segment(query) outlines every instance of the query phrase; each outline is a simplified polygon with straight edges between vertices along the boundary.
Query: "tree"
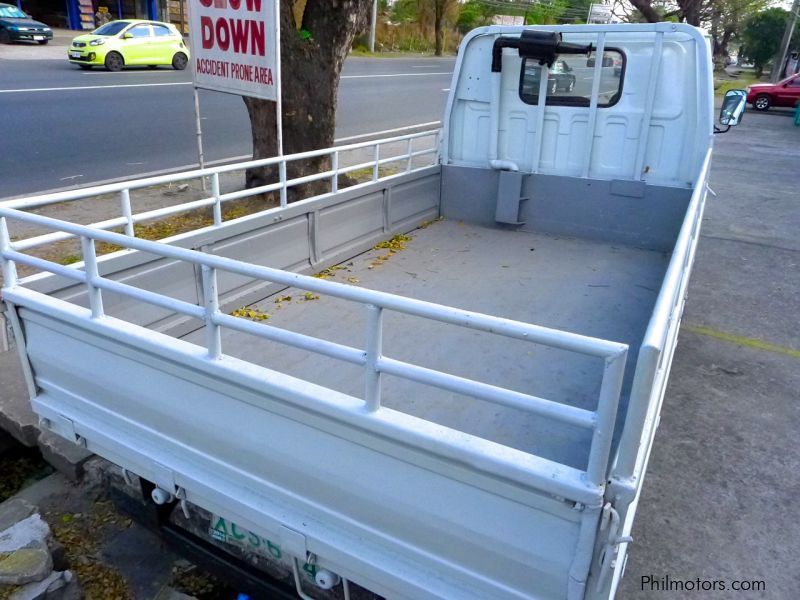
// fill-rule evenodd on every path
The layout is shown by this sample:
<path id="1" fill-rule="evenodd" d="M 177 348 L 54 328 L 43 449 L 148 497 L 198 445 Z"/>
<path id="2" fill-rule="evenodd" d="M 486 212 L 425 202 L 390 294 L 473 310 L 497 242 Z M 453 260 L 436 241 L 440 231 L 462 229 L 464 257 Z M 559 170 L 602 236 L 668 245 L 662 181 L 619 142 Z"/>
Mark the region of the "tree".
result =
<path id="1" fill-rule="evenodd" d="M 372 0 L 300 0 L 294 3 L 289 0 L 282 0 L 280 14 L 284 152 L 288 154 L 333 146 L 334 139 L 336 100 L 341 68 L 357 33 L 366 26 Z M 251 122 L 254 159 L 276 156 L 277 152 L 275 102 L 248 97 L 243 97 Z M 324 157 L 302 161 L 293 161 L 289 166 L 289 177 L 296 177 L 328 168 L 328 158 Z M 246 187 L 255 187 L 275 181 L 277 171 L 273 168 L 248 169 L 246 176 Z"/>
<path id="2" fill-rule="evenodd" d="M 444 37 L 446 22 L 456 23 L 459 9 L 458 0 L 398 0 L 395 4 L 392 11 L 392 20 L 396 22 L 416 22 L 424 36 L 429 33 L 432 27 L 434 35 L 435 56 L 442 56 L 444 49 Z"/>
<path id="3" fill-rule="evenodd" d="M 442 56 L 444 47 L 444 25 L 445 17 L 452 11 L 457 8 L 458 0 L 429 0 L 433 3 L 434 15 L 435 53 L 435 56 Z"/>
<path id="4" fill-rule="evenodd" d="M 765 10 L 752 16 L 746 23 L 742 35 L 743 46 L 739 54 L 753 61 L 757 77 L 762 75 L 764 68 L 772 59 L 778 51 L 786 25 L 789 13 L 782 8 L 774 7 Z M 794 35 L 796 40 L 797 34 L 796 29 Z"/>
<path id="5" fill-rule="evenodd" d="M 713 45 L 713 53 L 715 65 L 719 67 L 724 66 L 725 59 L 729 56 L 728 45 L 736 38 L 741 36 L 745 21 L 754 14 L 765 9 L 767 4 L 768 0 L 715 0 L 711 8 L 711 25 L 710 29 Z"/>
<path id="6" fill-rule="evenodd" d="M 629 0 L 633 6 L 646 22 L 656 22 L 669 21 L 675 18 L 679 21 L 684 21 L 689 24 L 696 26 L 708 21 L 711 14 L 711 5 L 718 0 L 676 0 L 668 6 L 661 2 L 656 2 L 660 7 L 654 6 L 653 0 Z"/>
<path id="7" fill-rule="evenodd" d="M 459 15 L 456 24 L 457 28 L 461 34 L 465 34 L 476 28 L 490 23 L 494 14 L 494 9 L 480 0 L 467 0 L 460 8 Z"/>

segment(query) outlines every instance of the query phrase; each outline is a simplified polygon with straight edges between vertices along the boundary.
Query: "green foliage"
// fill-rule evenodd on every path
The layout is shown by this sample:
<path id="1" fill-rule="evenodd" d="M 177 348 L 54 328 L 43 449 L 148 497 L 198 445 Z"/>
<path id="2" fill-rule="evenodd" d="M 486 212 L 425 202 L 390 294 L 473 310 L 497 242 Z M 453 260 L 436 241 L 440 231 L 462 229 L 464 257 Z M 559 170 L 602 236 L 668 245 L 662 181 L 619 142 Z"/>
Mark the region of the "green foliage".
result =
<path id="1" fill-rule="evenodd" d="M 391 8 L 390 17 L 391 21 L 395 23 L 407 23 L 414 22 L 419 20 L 419 4 L 417 0 L 397 0 Z"/>
<path id="2" fill-rule="evenodd" d="M 494 10 L 479 0 L 469 0 L 461 5 L 459 16 L 456 25 L 458 29 L 462 34 L 466 34 L 473 29 L 490 23 Z"/>
<path id="3" fill-rule="evenodd" d="M 743 44 L 740 54 L 753 61 L 757 73 L 760 74 L 764 67 L 773 59 L 779 48 L 789 15 L 783 8 L 773 7 L 753 15 L 746 23 L 741 37 Z M 797 40 L 798 32 L 796 28 L 793 39 Z"/>

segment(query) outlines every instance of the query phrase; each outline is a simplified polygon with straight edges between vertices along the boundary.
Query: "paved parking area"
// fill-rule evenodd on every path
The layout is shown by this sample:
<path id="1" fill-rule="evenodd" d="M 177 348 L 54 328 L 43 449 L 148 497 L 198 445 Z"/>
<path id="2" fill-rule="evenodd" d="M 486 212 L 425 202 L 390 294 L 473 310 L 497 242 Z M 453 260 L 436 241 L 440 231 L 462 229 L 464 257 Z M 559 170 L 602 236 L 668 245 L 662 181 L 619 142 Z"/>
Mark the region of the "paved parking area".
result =
<path id="1" fill-rule="evenodd" d="M 800 597 L 800 521 L 797 517 L 797 499 L 800 495 L 800 241 L 800 195 L 797 176 L 800 171 L 800 128 L 793 126 L 789 111 L 747 112 L 740 127 L 718 136 L 710 183 L 718 197 L 709 197 L 697 257 L 676 355 L 634 530 L 634 541 L 618 598 L 763 598 L 788 599 Z M 649 576 L 653 580 L 722 581 L 727 589 L 711 591 L 657 591 L 642 579 Z M 731 591 L 734 580 L 763 581 L 764 591 Z"/>

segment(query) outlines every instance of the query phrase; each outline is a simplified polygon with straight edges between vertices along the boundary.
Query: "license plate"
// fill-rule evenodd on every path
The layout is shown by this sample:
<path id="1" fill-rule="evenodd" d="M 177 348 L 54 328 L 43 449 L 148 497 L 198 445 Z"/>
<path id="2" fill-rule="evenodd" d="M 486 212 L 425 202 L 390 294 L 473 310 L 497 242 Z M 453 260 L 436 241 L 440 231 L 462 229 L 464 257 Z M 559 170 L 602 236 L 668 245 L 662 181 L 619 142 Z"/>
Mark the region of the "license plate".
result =
<path id="1" fill-rule="evenodd" d="M 81 57 L 81 53 L 79 52 L 70 52 L 70 56 L 73 58 L 79 58 Z"/>
<path id="2" fill-rule="evenodd" d="M 43 40 L 45 36 L 35 35 L 33 37 L 34 40 Z"/>

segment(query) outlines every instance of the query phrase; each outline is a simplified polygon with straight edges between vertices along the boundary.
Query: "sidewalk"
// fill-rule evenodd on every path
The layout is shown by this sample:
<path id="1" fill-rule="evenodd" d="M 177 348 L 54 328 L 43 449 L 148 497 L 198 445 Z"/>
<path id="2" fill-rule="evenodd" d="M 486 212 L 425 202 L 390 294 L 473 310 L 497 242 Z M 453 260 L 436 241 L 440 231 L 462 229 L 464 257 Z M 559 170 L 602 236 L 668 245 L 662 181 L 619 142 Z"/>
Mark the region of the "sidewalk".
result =
<path id="1" fill-rule="evenodd" d="M 64 59 L 66 56 L 66 49 L 70 44 L 72 39 L 83 33 L 83 32 L 66 29 L 53 29 L 54 38 L 46 45 L 39 45 L 38 43 L 22 42 L 5 45 L 0 45 L 0 60 L 49 60 Z"/>

